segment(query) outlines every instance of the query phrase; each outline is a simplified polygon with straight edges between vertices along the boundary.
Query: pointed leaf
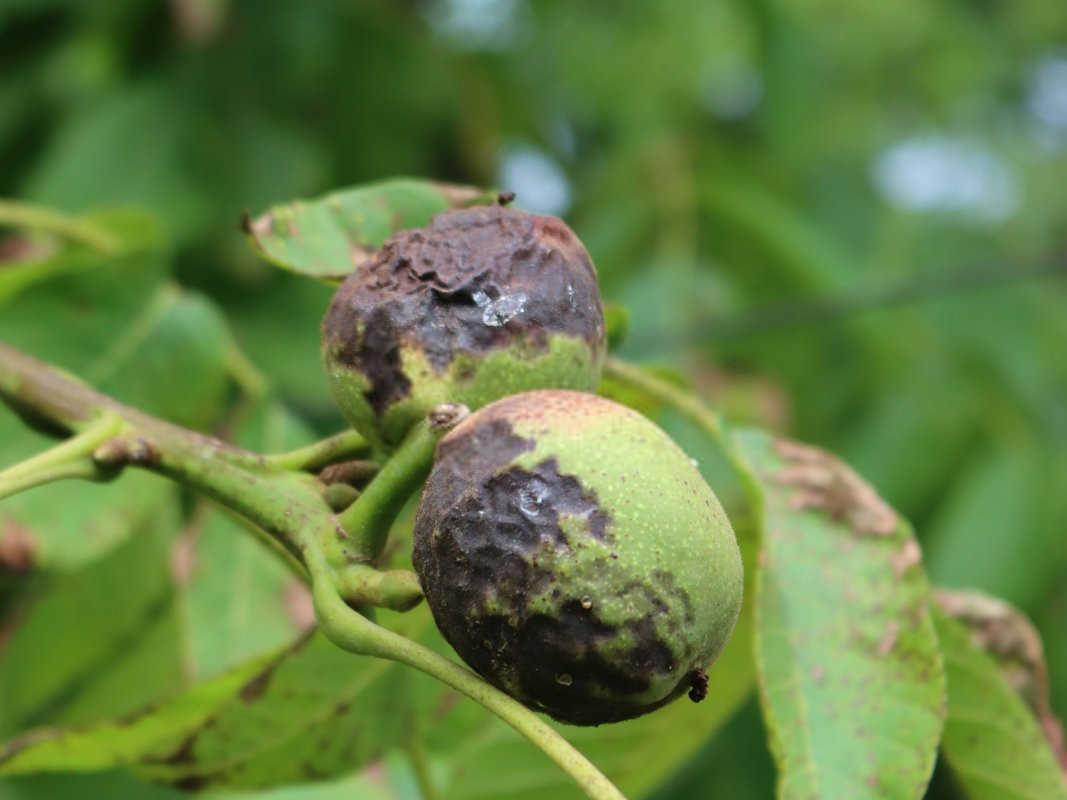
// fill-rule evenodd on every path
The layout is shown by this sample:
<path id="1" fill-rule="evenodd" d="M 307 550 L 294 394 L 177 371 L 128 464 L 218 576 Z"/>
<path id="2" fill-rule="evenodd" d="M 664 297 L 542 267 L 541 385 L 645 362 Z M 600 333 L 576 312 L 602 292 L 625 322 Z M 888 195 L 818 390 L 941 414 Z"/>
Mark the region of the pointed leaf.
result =
<path id="1" fill-rule="evenodd" d="M 325 280 L 340 280 L 372 255 L 391 234 L 402 229 L 425 226 L 435 214 L 448 209 L 492 202 L 496 198 L 493 193 L 474 188 L 405 178 L 397 178 L 377 183 L 337 191 L 316 199 L 276 206 L 254 219 L 247 220 L 245 227 L 254 248 L 269 261 L 282 268 Z"/>
<path id="2" fill-rule="evenodd" d="M 304 582 L 269 548 L 249 533 L 237 518 L 205 499 L 193 514 L 193 518 L 176 544 L 174 559 L 187 629 L 189 671 L 196 680 L 211 676 L 290 643 L 314 624 L 310 593 Z M 305 427 L 274 400 L 260 403 L 236 432 L 235 442 L 258 452 L 281 452 L 309 443 L 313 437 Z"/>
<path id="3" fill-rule="evenodd" d="M 41 283 L 4 310 L 0 323 L 0 338 L 27 346 L 32 354 L 48 358 L 84 376 L 104 391 L 145 410 L 192 427 L 206 427 L 224 408 L 228 383 L 226 361 L 230 338 L 220 315 L 207 301 L 166 284 L 139 300 L 137 312 L 122 331 L 105 331 L 115 338 L 103 343 L 101 331 L 80 337 L 79 325 L 65 326 L 67 317 L 108 317 L 112 308 L 98 308 L 90 301 L 99 296 L 93 287 L 95 278 L 106 288 L 105 269 L 88 273 L 63 276 L 63 287 L 49 291 L 51 282 Z M 0 538 L 19 541 L 24 557 L 6 568 L 24 570 L 29 566 L 52 569 L 74 569 L 101 554 L 149 520 L 161 505 L 174 499 L 174 487 L 160 477 L 133 471 L 106 485 L 72 482 L 37 489 L 5 500 L 0 507 Z M 52 442 L 31 431 L 7 409 L 0 409 L 0 465 L 6 466 L 28 457 Z M 79 301 L 90 299 L 79 312 Z"/>
<path id="4" fill-rule="evenodd" d="M 86 771 L 129 765 L 149 780 L 172 783 L 186 789 L 212 787 L 250 788 L 345 774 L 387 751 L 402 740 L 408 729 L 404 683 L 407 669 L 386 661 L 347 654 L 316 634 L 277 656 L 252 661 L 235 670 L 199 684 L 173 699 L 127 720 L 111 721 L 80 729 L 42 729 L 28 733 L 0 750 L 0 776 L 55 770 Z"/>
<path id="5" fill-rule="evenodd" d="M 142 760 L 163 759 L 180 748 L 185 738 L 203 726 L 247 685 L 278 661 L 279 657 L 250 663 L 217 678 L 200 684 L 170 701 L 139 715 L 82 728 L 39 728 L 0 746 L 0 776 L 27 774 L 52 771 L 93 771 L 134 764 Z"/>
<path id="6" fill-rule="evenodd" d="M 975 593 L 939 593 L 939 607 L 935 608 L 934 618 L 941 644 L 948 681 L 948 713 L 942 745 L 945 758 L 970 800 L 1067 800 L 1067 759 L 1061 764 L 1050 743 L 1051 739 L 1063 747 L 1062 730 L 1049 711 L 1040 639 L 1025 618 L 1004 603 Z M 1027 707 L 1027 697 L 1035 708 Z"/>
<path id="7" fill-rule="evenodd" d="M 848 467 L 822 451 L 753 431 L 736 436 L 742 452 L 760 482 L 763 498 L 763 538 L 756 594 L 756 657 L 764 712 L 779 773 L 778 793 L 781 798 L 847 797 L 854 800 L 921 797 L 932 773 L 944 712 L 944 680 L 938 646 L 928 608 L 929 589 L 920 566 L 920 552 L 908 526 Z"/>
<path id="8" fill-rule="evenodd" d="M 129 713 L 165 693 L 179 689 L 182 681 L 182 653 L 179 645 L 177 608 L 168 568 L 170 547 L 178 526 L 176 502 L 126 542 L 79 572 L 50 576 L 15 613 L 13 630 L 0 655 L 0 735 L 6 737 L 46 721 L 50 724 L 82 724 L 109 715 Z"/>

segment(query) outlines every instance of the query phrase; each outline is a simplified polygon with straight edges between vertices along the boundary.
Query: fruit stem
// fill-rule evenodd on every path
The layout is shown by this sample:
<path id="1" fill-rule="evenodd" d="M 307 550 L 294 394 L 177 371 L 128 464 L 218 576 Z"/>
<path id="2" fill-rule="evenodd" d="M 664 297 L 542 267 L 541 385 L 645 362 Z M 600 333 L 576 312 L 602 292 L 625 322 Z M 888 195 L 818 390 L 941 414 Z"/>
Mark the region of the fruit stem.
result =
<path id="1" fill-rule="evenodd" d="M 107 413 L 85 425 L 80 433 L 32 457 L 0 471 L 0 499 L 37 486 L 64 479 L 106 480 L 114 476 L 116 472 L 100 466 L 93 460 L 92 455 L 96 448 L 120 431 L 123 424 L 121 418 L 114 414 Z"/>
<path id="2" fill-rule="evenodd" d="M 296 471 L 316 471 L 333 463 L 366 455 L 369 451 L 369 445 L 363 437 L 352 429 L 338 433 L 314 443 L 288 452 L 266 455 L 264 459 L 267 466 L 277 469 Z"/>
<path id="3" fill-rule="evenodd" d="M 0 473 L 0 500 L 38 486 L 65 479 L 84 479 L 89 480 L 98 479 L 99 473 L 96 467 L 91 462 L 83 460 L 60 465 L 35 472 L 16 475 L 8 475 L 6 471 Z"/>
<path id="4" fill-rule="evenodd" d="M 381 553 L 393 522 L 407 501 L 425 480 L 431 469 L 437 441 L 444 432 L 425 419 L 414 427 L 354 502 L 337 517 L 340 524 L 350 539 L 342 547 L 344 554 L 340 559 L 342 563 L 357 561 L 372 561 Z"/>
<path id="5" fill-rule="evenodd" d="M 502 719 L 540 749 L 570 776 L 591 800 L 626 800 L 620 791 L 587 759 L 539 716 L 503 692 L 490 685 L 472 671 L 438 654 L 426 647 L 378 625 L 350 608 L 340 597 L 331 580 L 331 570 L 324 553 L 309 536 L 304 543 L 304 557 L 311 573 L 315 606 L 321 629 L 330 640 L 343 649 L 357 654 L 375 656 L 405 664 L 437 679 L 475 701 Z"/>

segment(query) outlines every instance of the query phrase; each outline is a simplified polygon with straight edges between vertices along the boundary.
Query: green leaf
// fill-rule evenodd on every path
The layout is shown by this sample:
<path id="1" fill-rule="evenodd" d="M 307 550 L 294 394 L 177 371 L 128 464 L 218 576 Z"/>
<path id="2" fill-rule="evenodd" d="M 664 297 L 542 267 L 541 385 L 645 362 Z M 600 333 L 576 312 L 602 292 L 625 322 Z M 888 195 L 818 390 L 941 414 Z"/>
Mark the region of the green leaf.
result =
<path id="1" fill-rule="evenodd" d="M 11 741 L 0 749 L 0 776 L 27 774 L 45 771 L 95 771 L 150 760 L 162 760 L 179 751 L 185 738 L 202 727 L 240 693 L 242 689 L 279 662 L 281 655 L 245 665 L 220 677 L 197 685 L 185 693 L 143 714 L 82 728 L 39 728 Z"/>
<path id="2" fill-rule="evenodd" d="M 410 768 L 401 756 L 397 755 L 356 774 L 336 780 L 286 786 L 268 790 L 212 793 L 211 797 L 223 800 L 423 800 Z M 110 800 L 182 800 L 190 795 L 173 788 L 153 785 L 138 781 L 127 771 L 114 770 L 97 774 L 62 773 L 24 776 L 0 782 L 0 800 L 83 800 L 87 798 L 106 798 Z"/>
<path id="3" fill-rule="evenodd" d="M 1025 618 L 1005 604 L 976 593 L 941 593 L 934 615 L 948 678 L 948 714 L 941 747 L 951 768 L 970 800 L 1065 800 L 1067 796 L 1067 761 L 1061 766 L 1033 711 L 1023 697 L 1030 696 L 1051 731 L 1058 726 L 1047 707 L 1047 687 L 1038 636 Z M 1034 686 L 1035 669 L 1038 685 Z"/>
<path id="4" fill-rule="evenodd" d="M 1024 608 L 1038 608 L 1049 589 L 1056 585 L 1067 557 L 1067 542 L 1063 534 L 1063 520 L 1049 499 L 1057 496 L 1057 477 L 1052 459 L 1039 442 L 1016 435 L 1006 445 L 976 453 L 968 462 L 955 464 L 956 480 L 950 490 L 945 492 L 935 516 L 925 529 L 928 570 L 936 584 L 951 587 L 978 587 Z M 1018 530 L 1026 535 L 1004 535 Z M 975 548 L 976 539 L 983 544 Z"/>
<path id="5" fill-rule="evenodd" d="M 256 218 L 247 221 L 245 227 L 253 246 L 265 259 L 282 268 L 325 280 L 340 280 L 372 255 L 390 235 L 399 230 L 426 225 L 435 214 L 448 209 L 493 202 L 494 193 L 470 187 L 449 185 L 407 178 L 396 178 L 378 183 L 336 191 L 317 199 L 276 206 Z"/>
<path id="6" fill-rule="evenodd" d="M 179 623 L 168 566 L 171 543 L 178 527 L 177 508 L 164 505 L 158 518 L 122 545 L 75 574 L 51 576 L 15 614 L 15 625 L 0 660 L 0 735 L 9 736 L 28 727 L 41 724 L 83 724 L 107 714 L 125 714 L 182 685 L 182 654 L 178 645 Z"/>
<path id="7" fill-rule="evenodd" d="M 0 225 L 7 221 L 19 231 L 4 243 L 17 252 L 14 258 L 0 258 L 0 305 L 26 287 L 56 274 L 100 266 L 107 259 L 119 259 L 149 251 L 158 244 L 159 232 L 153 219 L 140 212 L 128 210 L 110 210 L 75 218 L 34 206 L 0 202 Z"/>
<path id="8" fill-rule="evenodd" d="M 149 779 L 177 784 L 184 788 L 220 786 L 252 788 L 343 774 L 377 757 L 400 740 L 404 731 L 404 716 L 396 712 L 405 705 L 403 690 L 394 683 L 403 668 L 390 662 L 347 654 L 319 636 L 312 637 L 253 676 L 203 723 L 187 731 L 180 744 L 161 758 L 139 759 L 138 772 Z"/>
<path id="9" fill-rule="evenodd" d="M 0 339 L 77 374 L 119 399 L 184 425 L 202 429 L 211 426 L 225 406 L 228 391 L 227 360 L 232 343 L 221 316 L 211 303 L 166 282 L 167 252 L 153 219 L 141 213 L 112 211 L 69 220 L 65 224 L 88 226 L 115 246 L 103 249 L 74 241 L 53 242 L 49 256 L 14 267 L 18 279 L 4 284 L 8 269 L 0 270 Z M 0 540 L 18 543 L 20 559 L 6 568 L 25 569 L 29 562 L 41 568 L 72 570 L 93 559 L 149 521 L 159 508 L 174 500 L 174 489 L 165 482 L 148 474 L 132 472 L 105 486 L 74 482 L 34 491 L 6 500 L 0 510 Z M 42 450 L 50 443 L 4 410 L 0 410 L 0 465 L 7 466 Z"/>
<path id="10" fill-rule="evenodd" d="M 248 663 L 239 668 L 199 684 L 170 701 L 127 720 L 112 721 L 81 729 L 41 729 L 19 738 L 0 753 L 0 776 L 61 769 L 79 771 L 132 765 L 140 776 L 189 788 L 217 787 L 251 788 L 344 774 L 368 762 L 403 740 L 407 730 L 405 679 L 407 669 L 383 660 L 351 656 L 315 634 L 282 654 Z"/>
<path id="11" fill-rule="evenodd" d="M 619 347 L 626 337 L 630 324 L 630 313 L 626 306 L 618 303 L 604 303 L 605 326 L 609 349 L 613 351 Z"/>
<path id="12" fill-rule="evenodd" d="M 195 151 L 195 135 L 212 124 L 212 117 L 189 93 L 160 81 L 150 79 L 102 93 L 65 115 L 29 175 L 24 192 L 36 201 L 73 211 L 108 205 L 136 205 L 157 212 L 171 233 L 183 238 L 210 221 L 209 196 L 195 178 L 191 163 L 202 166 Z"/>
<path id="13" fill-rule="evenodd" d="M 77 372 L 103 390 L 131 404 L 184 425 L 202 428 L 218 417 L 225 404 L 228 385 L 226 361 L 231 341 L 220 315 L 204 300 L 165 283 L 135 304 L 137 312 L 118 336 L 106 323 L 115 309 L 100 295 L 127 271 L 95 270 L 90 273 L 65 274 L 57 287 L 50 281 L 41 283 L 4 311 L 0 326 L 0 336 Z M 106 551 L 142 525 L 175 496 L 173 487 L 161 478 L 133 470 L 106 486 L 77 482 L 36 489 L 6 500 L 0 510 L 0 537 L 16 537 L 27 557 L 37 568 L 74 569 Z M 0 415 L 0 465 L 12 464 L 45 447 L 47 442 L 11 414 Z M 80 335 L 84 320 L 67 325 L 67 319 L 81 316 L 95 321 L 103 330 Z M 107 332 L 115 338 L 101 342 Z M 7 566 L 25 569 L 25 563 Z"/>
<path id="14" fill-rule="evenodd" d="M 320 418 L 332 413 L 337 425 L 342 424 L 340 413 L 330 398 L 326 376 L 322 364 L 319 326 L 330 301 L 333 290 L 331 286 L 290 273 L 271 270 L 269 284 L 254 292 L 242 293 L 239 303 L 230 304 L 228 319 L 243 352 L 269 376 L 271 383 L 286 400 L 300 408 L 311 408 Z"/>
<path id="15" fill-rule="evenodd" d="M 761 485 L 763 530 L 756 595 L 756 658 L 764 713 L 779 774 L 779 797 L 916 798 L 921 797 L 932 772 L 944 714 L 944 679 L 937 642 L 927 605 L 929 590 L 920 565 L 920 552 L 909 528 L 849 467 L 821 451 L 750 430 L 737 435 L 737 443 Z"/>
<path id="16" fill-rule="evenodd" d="M 302 580 L 265 544 L 255 539 L 237 518 L 208 501 L 202 501 L 176 545 L 175 554 L 183 614 L 187 627 L 188 669 L 196 680 L 212 676 L 293 641 L 314 623 L 309 591 Z M 240 427 L 235 438 L 238 444 L 260 452 L 280 452 L 308 443 L 312 438 L 308 430 L 278 403 L 265 400 Z"/>

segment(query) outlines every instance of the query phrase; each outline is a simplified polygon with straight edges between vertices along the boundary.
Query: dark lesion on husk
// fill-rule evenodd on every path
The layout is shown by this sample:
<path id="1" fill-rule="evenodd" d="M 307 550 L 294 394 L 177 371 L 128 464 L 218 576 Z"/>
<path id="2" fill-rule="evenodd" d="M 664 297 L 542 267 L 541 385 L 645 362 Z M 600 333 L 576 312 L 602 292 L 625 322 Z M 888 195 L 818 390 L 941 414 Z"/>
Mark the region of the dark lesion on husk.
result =
<path id="1" fill-rule="evenodd" d="M 594 351 L 602 349 L 604 323 L 595 270 L 582 244 L 561 221 L 500 206 L 488 206 L 441 213 L 425 228 L 404 231 L 390 238 L 373 259 L 351 274 L 337 291 L 323 323 L 323 343 L 333 359 L 365 375 L 371 386 L 366 396 L 377 415 L 410 393 L 410 381 L 403 371 L 400 353 L 405 346 L 419 348 L 436 371 L 443 372 L 458 354 L 479 355 L 521 339 L 527 348 L 545 348 L 551 334 L 559 333 L 586 340 Z"/>
<path id="2" fill-rule="evenodd" d="M 596 571 L 623 596 L 640 596 L 644 613 L 619 627 L 603 621 L 593 600 L 575 593 L 554 570 L 580 544 L 568 537 L 587 536 L 610 547 L 613 541 L 610 519 L 595 496 L 573 476 L 560 473 L 556 459 L 547 459 L 528 469 L 512 464 L 516 456 L 534 445 L 514 435 L 506 421 L 497 419 L 443 442 L 416 521 L 414 560 L 438 627 L 467 663 L 494 684 L 561 721 L 582 725 L 621 721 L 654 710 L 690 688 L 690 678 L 679 669 L 692 653 L 676 653 L 660 635 L 659 624 L 680 624 L 669 611 L 668 601 L 692 618 L 691 602 L 667 575 L 653 586 L 633 581 L 612 581 L 613 562 L 606 556 Z M 676 689 L 653 704 L 626 701 L 650 689 L 650 676 L 678 675 Z M 560 525 L 561 514 L 586 521 L 580 533 Z M 530 609 L 530 599 L 551 597 L 552 613 Z"/>

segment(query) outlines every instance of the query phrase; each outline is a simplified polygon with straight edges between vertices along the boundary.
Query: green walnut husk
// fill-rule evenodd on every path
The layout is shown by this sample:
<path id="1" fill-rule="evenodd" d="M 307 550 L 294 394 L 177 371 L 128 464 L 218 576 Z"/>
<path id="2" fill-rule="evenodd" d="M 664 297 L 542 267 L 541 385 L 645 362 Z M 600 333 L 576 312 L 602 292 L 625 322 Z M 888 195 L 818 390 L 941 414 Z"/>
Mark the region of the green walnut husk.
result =
<path id="1" fill-rule="evenodd" d="M 425 228 L 404 231 L 389 239 L 374 259 L 347 278 L 331 301 L 322 328 L 323 356 L 333 396 L 352 425 L 375 444 L 386 447 L 398 443 L 412 426 L 440 403 L 459 403 L 475 409 L 507 395 L 536 388 L 596 389 L 605 350 L 604 316 L 594 266 L 579 240 L 562 221 L 500 206 L 488 206 L 441 213 Z"/>
<path id="2" fill-rule="evenodd" d="M 530 707 L 569 724 L 593 725 L 642 716 L 686 692 L 701 700 L 708 682 L 704 671 L 722 651 L 736 623 L 742 599 L 742 563 L 733 530 L 717 498 L 686 454 L 658 427 L 634 411 L 592 394 L 550 390 L 525 393 L 494 402 L 465 420 L 439 443 L 433 470 L 424 490 L 415 522 L 414 564 L 438 627 L 460 656 L 486 679 Z"/>

